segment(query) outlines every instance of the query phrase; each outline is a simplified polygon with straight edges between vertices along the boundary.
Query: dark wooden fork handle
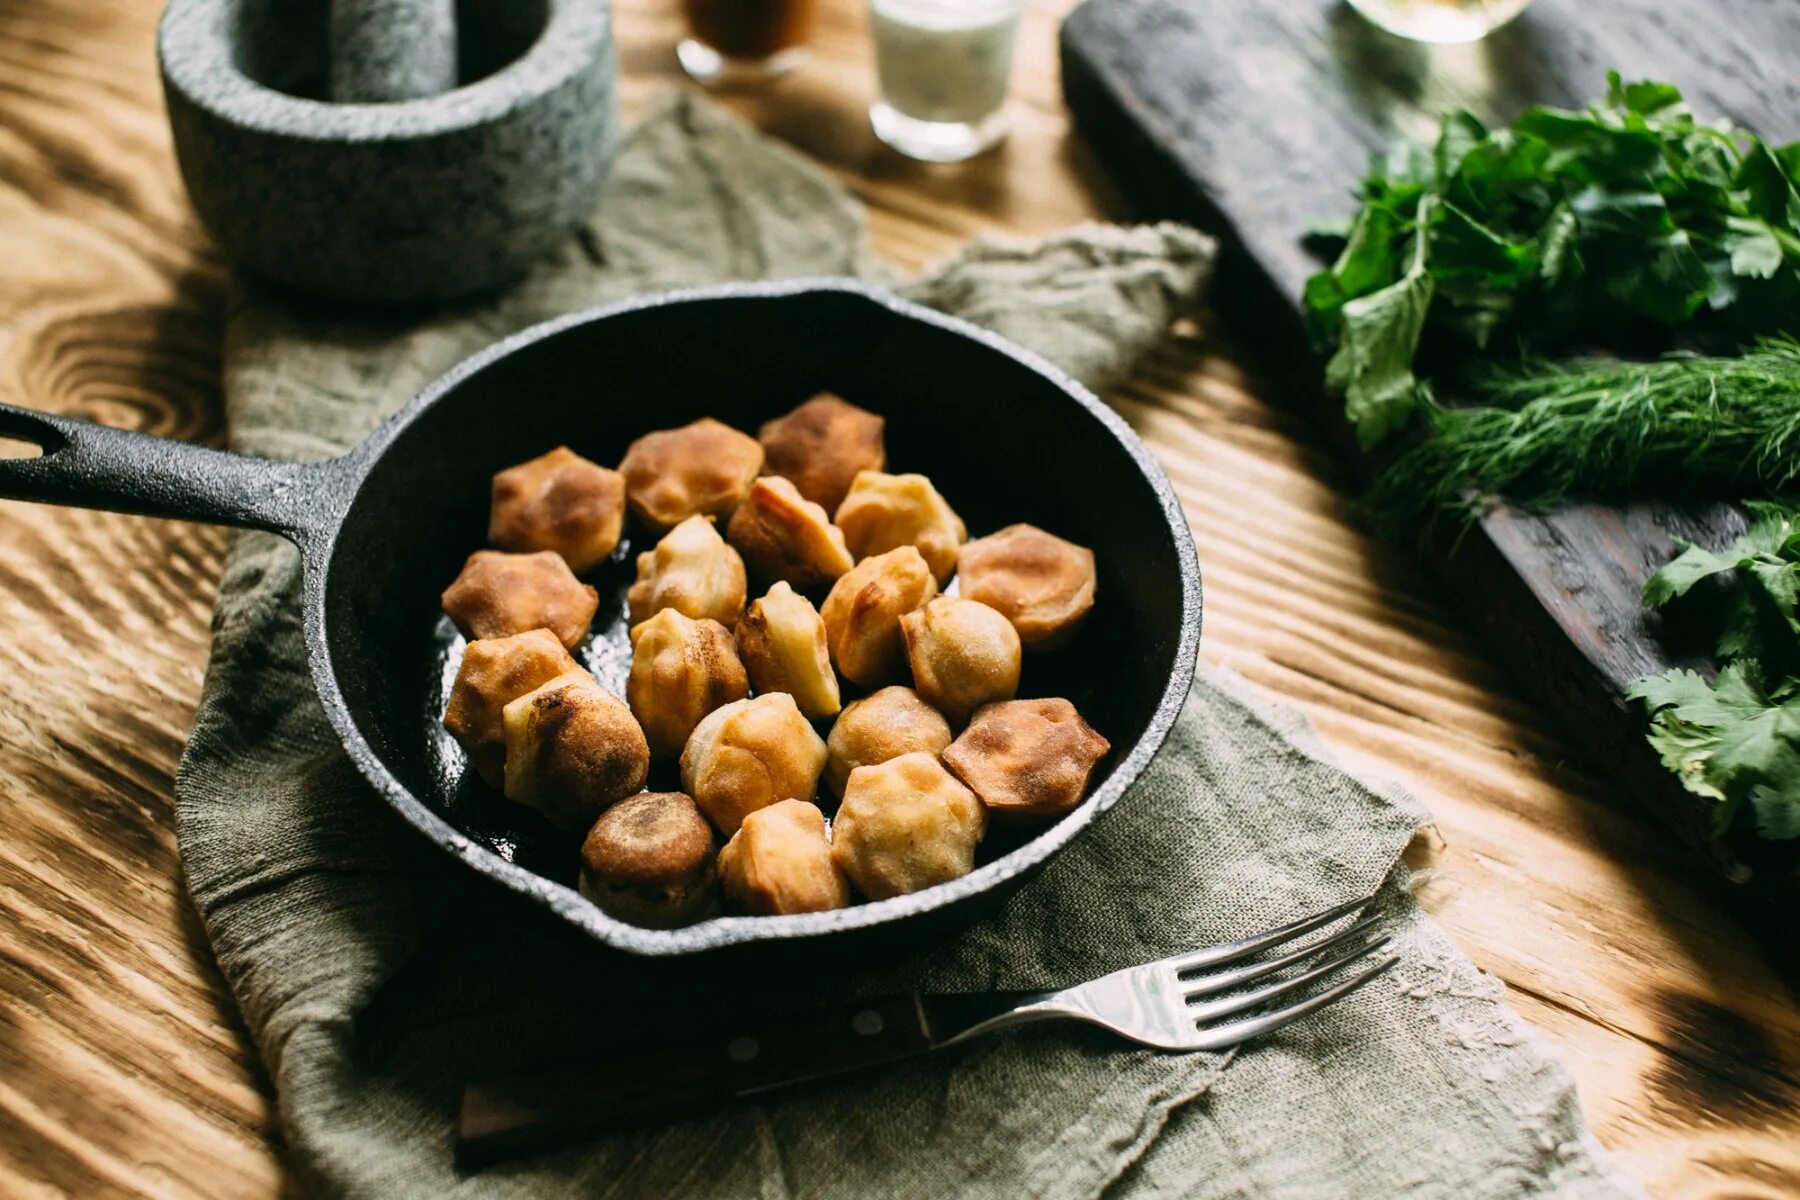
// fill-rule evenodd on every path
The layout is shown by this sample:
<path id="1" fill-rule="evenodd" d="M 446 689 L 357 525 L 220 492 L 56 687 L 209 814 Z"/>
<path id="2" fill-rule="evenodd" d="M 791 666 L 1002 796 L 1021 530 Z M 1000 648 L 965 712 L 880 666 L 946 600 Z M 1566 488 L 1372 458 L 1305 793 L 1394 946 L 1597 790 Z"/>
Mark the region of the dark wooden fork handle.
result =
<path id="1" fill-rule="evenodd" d="M 910 994 L 864 1004 L 757 1023 L 753 1030 L 702 1035 L 688 1042 L 649 1046 L 582 1069 L 517 1076 L 468 1086 L 463 1096 L 458 1125 L 458 1158 L 473 1165 L 583 1131 L 647 1123 L 711 1107 L 771 1088 L 900 1059 L 930 1049 L 933 1042 L 916 995 Z"/>

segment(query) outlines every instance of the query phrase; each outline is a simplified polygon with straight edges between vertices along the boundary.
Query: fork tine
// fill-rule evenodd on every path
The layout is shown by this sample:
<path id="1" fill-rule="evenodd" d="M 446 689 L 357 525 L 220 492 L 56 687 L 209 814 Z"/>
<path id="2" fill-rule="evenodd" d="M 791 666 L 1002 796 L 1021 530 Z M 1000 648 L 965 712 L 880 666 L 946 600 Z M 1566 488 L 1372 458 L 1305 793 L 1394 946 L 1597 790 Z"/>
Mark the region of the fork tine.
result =
<path id="1" fill-rule="evenodd" d="M 1308 970 L 1286 979 L 1217 1000 L 1188 1006 L 1188 1014 L 1197 1022 L 1204 1023 L 1245 1010 L 1258 1007 L 1303 988 L 1313 982 L 1369 955 L 1389 944 L 1390 939 L 1384 937 L 1331 957 Z"/>
<path id="2" fill-rule="evenodd" d="M 1202 1030 L 1189 1045 L 1192 1049 L 1223 1050 L 1280 1029 L 1317 1011 L 1354 991 L 1396 965 L 1400 959 L 1396 957 L 1386 959 L 1370 968 L 1319 993 L 1283 1009 Z"/>
<path id="3" fill-rule="evenodd" d="M 1380 921 L 1380 916 L 1372 914 L 1362 918 L 1352 925 L 1325 938 L 1312 942 L 1279 957 L 1181 981 L 1187 999 L 1229 990 L 1258 980 L 1294 964 L 1313 958 L 1332 948 L 1365 932 Z"/>
<path id="4" fill-rule="evenodd" d="M 1373 897 L 1373 893 L 1245 939 L 1220 944 L 1163 960 L 1163 964 L 1178 972 L 1236 961 L 1303 935 L 1367 904 Z"/>

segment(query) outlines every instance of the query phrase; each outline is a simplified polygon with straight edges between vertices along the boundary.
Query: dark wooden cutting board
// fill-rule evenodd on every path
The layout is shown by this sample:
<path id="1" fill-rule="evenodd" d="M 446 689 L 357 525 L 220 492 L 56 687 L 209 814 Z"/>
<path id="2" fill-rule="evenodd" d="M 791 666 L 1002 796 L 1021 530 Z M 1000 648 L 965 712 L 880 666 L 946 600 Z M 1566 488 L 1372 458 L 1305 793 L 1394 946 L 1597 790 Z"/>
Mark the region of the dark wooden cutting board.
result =
<path id="1" fill-rule="evenodd" d="M 1441 112 L 1461 105 L 1498 122 L 1537 102 L 1577 108 L 1604 91 L 1606 70 L 1677 83 L 1699 114 L 1727 117 L 1780 143 L 1800 138 L 1800 0 L 1539 0 L 1515 23 L 1475 46 L 1425 47 L 1380 33 L 1339 0 L 1088 0 L 1066 23 L 1061 36 L 1065 95 L 1084 134 L 1146 216 L 1183 218 L 1224 236 L 1226 247 L 1214 296 L 1237 328 L 1271 350 L 1265 360 L 1293 401 L 1311 406 L 1331 439 L 1364 466 L 1337 403 L 1320 394 L 1320 362 L 1307 352 L 1298 300 L 1305 280 L 1320 264 L 1301 242 L 1309 224 L 1353 211 L 1352 190 L 1371 154 L 1401 137 L 1431 138 Z M 1545 702 L 1547 717 L 1567 723 L 1629 803 L 1649 805 L 1711 862 L 1750 915 L 1767 915 L 1771 898 L 1796 895 L 1796 847 L 1711 836 L 1711 805 L 1685 792 L 1647 746 L 1643 714 L 1622 698 L 1628 683 L 1685 661 L 1639 603 L 1643 581 L 1675 552 L 1674 537 L 1721 545 L 1743 529 L 1743 515 L 1731 506 L 1643 503 L 1618 508 L 1583 503 L 1547 513 L 1496 507 L 1442 565 L 1444 584 L 1488 640 Z"/>

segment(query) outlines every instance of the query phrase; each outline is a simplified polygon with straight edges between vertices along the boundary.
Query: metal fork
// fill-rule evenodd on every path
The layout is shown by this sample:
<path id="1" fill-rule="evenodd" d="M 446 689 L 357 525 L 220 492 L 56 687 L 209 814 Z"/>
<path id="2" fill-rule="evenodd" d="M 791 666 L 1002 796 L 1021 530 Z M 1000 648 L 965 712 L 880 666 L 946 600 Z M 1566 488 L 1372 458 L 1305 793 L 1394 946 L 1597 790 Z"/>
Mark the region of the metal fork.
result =
<path id="1" fill-rule="evenodd" d="M 521 1076 L 469 1086 L 464 1093 L 458 1125 L 458 1152 L 465 1161 L 486 1160 L 572 1132 L 652 1121 L 800 1082 L 900 1059 L 1022 1023 L 1053 1019 L 1075 1019 L 1097 1024 L 1139 1044 L 1172 1051 L 1222 1050 L 1280 1029 L 1346 996 L 1395 964 L 1386 957 L 1351 973 L 1345 969 L 1371 959 L 1390 939 L 1370 934 L 1377 918 L 1368 915 L 1338 932 L 1299 945 L 1290 944 L 1368 904 L 1365 896 L 1246 938 L 1124 969 L 1079 985 L 1055 991 L 929 995 L 916 993 L 763 1023 L 753 1028 L 623 1054 L 598 1067 Z"/>

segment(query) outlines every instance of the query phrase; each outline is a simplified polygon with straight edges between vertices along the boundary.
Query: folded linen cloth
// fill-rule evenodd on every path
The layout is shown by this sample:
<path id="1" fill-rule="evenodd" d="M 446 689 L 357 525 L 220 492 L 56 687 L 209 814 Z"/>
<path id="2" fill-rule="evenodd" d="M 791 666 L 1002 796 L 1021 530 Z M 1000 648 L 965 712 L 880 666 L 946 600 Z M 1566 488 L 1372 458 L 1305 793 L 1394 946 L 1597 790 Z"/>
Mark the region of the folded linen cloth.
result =
<path id="1" fill-rule="evenodd" d="M 1585 1130 L 1570 1079 L 1408 895 L 1398 855 L 1426 816 L 1406 799 L 1369 790 L 1322 760 L 1294 719 L 1261 711 L 1206 678 L 1137 791 L 995 914 L 943 943 L 844 979 L 798 973 L 701 986 L 669 966 L 612 956 L 464 872 L 387 812 L 344 757 L 312 692 L 298 620 L 299 559 L 279 538 L 242 534 L 226 561 L 206 690 L 177 786 L 180 843 L 192 899 L 274 1081 L 291 1160 L 311 1189 L 325 1196 L 905 1197 L 1493 1197 L 1629 1195 Z M 677 1037 L 721 1003 L 791 1007 L 915 986 L 948 990 L 1050 987 L 1271 925 L 1380 886 L 1402 964 L 1351 999 L 1234 1055 L 1166 1055 L 1129 1047 L 1092 1028 L 1045 1025 L 649 1130 L 611 1135 L 470 1174 L 453 1166 L 450 1138 L 457 1091 L 468 1080 L 590 1056 L 621 1038 Z M 843 190 L 793 153 L 695 100 L 664 99 L 624 141 L 603 206 L 559 256 L 505 296 L 452 312 L 352 319 L 245 288 L 231 306 L 223 371 L 234 448 L 306 460 L 343 450 L 461 356 L 540 318 L 634 292 L 731 278 L 845 274 L 893 281 L 869 253 L 861 215 Z M 902 291 L 1007 333 L 1097 387 L 1117 382 L 1205 285 L 1214 247 L 1189 229 L 1087 227 L 1030 247 L 984 242 Z"/>

